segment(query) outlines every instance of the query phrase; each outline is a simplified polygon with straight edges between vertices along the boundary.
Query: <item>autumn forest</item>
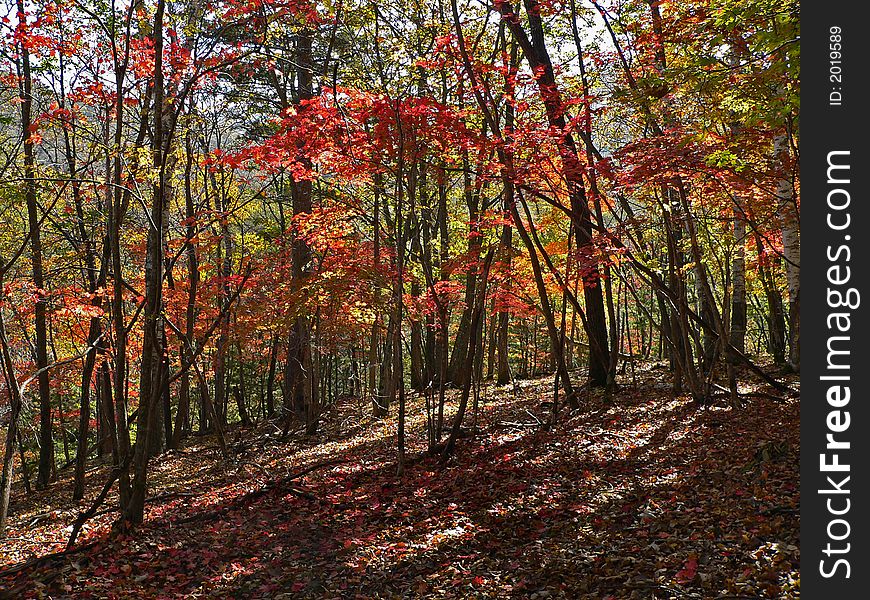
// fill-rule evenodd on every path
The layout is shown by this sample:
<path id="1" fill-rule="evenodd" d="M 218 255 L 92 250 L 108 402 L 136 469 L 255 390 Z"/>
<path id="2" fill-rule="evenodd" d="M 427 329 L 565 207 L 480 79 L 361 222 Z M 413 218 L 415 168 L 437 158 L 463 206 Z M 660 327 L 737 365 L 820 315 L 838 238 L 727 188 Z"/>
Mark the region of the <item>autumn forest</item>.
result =
<path id="1" fill-rule="evenodd" d="M 799 597 L 798 496 L 800 332 L 799 7 L 795 0 L 220 0 L 5 0 L 0 18 L 0 598 L 794 598 Z"/>

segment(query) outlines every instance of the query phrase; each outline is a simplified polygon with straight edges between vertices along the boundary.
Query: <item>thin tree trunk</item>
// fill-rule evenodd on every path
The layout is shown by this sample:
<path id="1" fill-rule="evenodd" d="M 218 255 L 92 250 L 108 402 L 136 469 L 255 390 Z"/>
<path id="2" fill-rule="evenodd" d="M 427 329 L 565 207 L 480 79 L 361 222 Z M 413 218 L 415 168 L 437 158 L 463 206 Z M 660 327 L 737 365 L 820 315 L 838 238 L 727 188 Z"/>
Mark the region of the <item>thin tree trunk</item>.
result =
<path id="1" fill-rule="evenodd" d="M 542 312 L 555 356 L 556 366 L 560 373 L 561 384 L 567 399 L 572 407 L 577 407 L 577 401 L 559 340 L 559 334 L 547 292 L 540 263 L 535 245 L 520 217 L 515 202 L 511 206 L 511 214 L 520 237 L 526 246 L 539 296 Z M 536 351 L 534 360 L 536 364 Z M 534 225 L 529 223 L 530 228 Z"/>
<path id="2" fill-rule="evenodd" d="M 274 397 L 277 361 L 278 345 L 278 336 L 274 334 L 270 346 L 269 367 L 266 388 L 266 416 L 270 418 L 274 416 L 275 410 L 275 401 Z"/>
<path id="3" fill-rule="evenodd" d="M 54 464 L 54 448 L 52 432 L 51 395 L 48 368 L 45 286 L 44 281 L 42 247 L 38 211 L 34 148 L 32 137 L 32 78 L 29 53 L 25 43 L 19 43 L 19 54 L 21 82 L 19 92 L 20 102 L 21 129 L 23 138 L 25 190 L 25 196 L 30 234 L 32 282 L 37 294 L 34 310 L 35 344 L 35 366 L 39 373 L 37 380 L 39 399 L 39 459 L 36 486 L 41 489 L 48 486 Z M 17 0 L 17 10 L 23 19 L 26 14 L 24 0 Z"/>
<path id="4" fill-rule="evenodd" d="M 495 336 L 497 356 L 497 384 L 502 385 L 509 383 L 512 379 L 509 361 L 509 330 L 510 314 L 506 307 L 502 307 L 497 316 Z M 509 274 L 513 257 L 513 227 L 507 223 L 502 226 L 499 241 L 499 254 L 498 259 L 501 263 L 501 268 Z M 512 40 L 509 52 L 509 74 L 505 78 L 505 84 L 511 91 L 511 97 L 513 100 L 513 76 L 515 76 L 518 64 L 518 47 L 516 41 Z M 515 202 L 515 185 L 512 178 L 506 176 L 504 183 L 502 210 L 506 215 L 511 213 L 511 204 Z M 513 139 L 513 133 L 515 117 L 515 102 L 508 102 L 505 108 L 505 121 L 504 132 L 508 140 Z M 507 285 L 511 285 L 509 277 Z M 509 293 L 509 288 L 503 291 Z"/>
<path id="5" fill-rule="evenodd" d="M 152 201 L 146 246 L 144 327 L 141 357 L 141 370 L 139 399 L 140 403 L 137 421 L 137 436 L 133 459 L 133 477 L 130 499 L 122 515 L 123 520 L 132 524 L 141 523 L 144 517 L 148 463 L 153 436 L 161 433 L 155 430 L 157 406 L 162 391 L 163 373 L 161 319 L 163 296 L 163 258 L 165 170 L 163 117 L 164 111 L 163 67 L 163 23 L 165 0 L 158 0 L 153 27 L 154 64 L 153 77 L 154 100 L 153 123 L 153 167 L 159 173 L 152 189 Z"/>
<path id="6" fill-rule="evenodd" d="M 470 333 L 472 341 L 478 340 L 485 304 L 486 284 L 494 251 L 490 250 L 485 257 L 481 273 L 481 278 L 476 297 L 472 304 L 473 310 L 470 326 Z M 453 454 L 467 407 L 472 385 L 472 377 L 468 377 L 461 391 L 459 406 L 448 438 L 441 455 L 442 460 L 445 460 Z M 478 347 L 478 343 L 472 343 L 465 357 L 467 364 L 466 369 L 471 373 L 475 358 Z"/>
<path id="7" fill-rule="evenodd" d="M 380 310 L 378 310 L 372 323 L 367 364 L 368 386 L 372 404 L 372 413 L 374 417 L 380 418 L 386 415 L 386 410 L 379 395 L 380 389 L 378 382 L 378 350 L 380 343 L 379 337 L 381 325 Z M 380 270 L 380 211 L 382 182 L 380 173 L 376 173 L 374 180 L 373 240 L 373 258 L 374 268 L 376 272 Z M 374 300 L 375 306 L 380 307 L 380 287 L 376 286 L 374 294 Z"/>
<path id="8" fill-rule="evenodd" d="M 731 266 L 731 281 L 732 285 L 731 312 L 729 321 L 730 329 L 730 344 L 741 352 L 745 352 L 745 342 L 747 322 L 746 282 L 745 269 L 746 222 L 743 217 L 743 211 L 739 208 L 735 209 L 733 231 L 735 246 Z"/>
<path id="9" fill-rule="evenodd" d="M 411 389 L 418 391 L 422 391 L 425 386 L 423 347 L 423 325 L 421 320 L 419 318 L 411 320 L 410 357 L 410 379 Z M 411 293 L 412 297 L 419 298 L 421 292 L 419 283 L 413 281 L 411 285 Z"/>
<path id="10" fill-rule="evenodd" d="M 777 288 L 769 265 L 765 264 L 763 243 L 760 235 L 756 233 L 755 238 L 759 267 L 759 275 L 767 302 L 767 315 L 766 319 L 768 330 L 768 349 L 773 357 L 774 363 L 781 367 L 786 365 L 786 330 L 785 323 L 786 319 L 782 296 Z"/>
<path id="11" fill-rule="evenodd" d="M 792 181 L 783 174 L 778 183 L 776 192 L 778 203 L 776 214 L 780 222 L 789 302 L 789 354 L 788 358 L 789 366 L 797 373 L 800 369 L 800 221 Z M 780 134 L 774 140 L 774 160 L 785 173 L 789 164 L 789 148 L 787 134 Z"/>
<path id="12" fill-rule="evenodd" d="M 15 375 L 13 362 L 10 355 L 8 342 L 5 331 L 5 323 L 3 318 L 2 311 L 0 311 L 0 360 L 2 360 L 2 369 L 7 389 L 9 392 L 10 412 L 4 447 L 2 471 L 0 475 L 0 539 L 4 536 L 11 494 L 11 485 L 13 476 L 14 454 L 16 440 L 19 436 L 19 421 L 22 405 L 19 385 Z M 2 274 L 0 274 L 0 294 L 2 294 Z"/>
<path id="13" fill-rule="evenodd" d="M 470 325 L 477 282 L 477 261 L 479 260 L 482 237 L 479 230 L 480 182 L 473 182 L 470 175 L 471 167 L 468 157 L 468 151 L 463 150 L 463 191 L 469 218 L 468 247 L 468 256 L 469 266 L 466 274 L 465 305 L 457 330 L 449 366 L 449 378 L 451 382 L 460 387 L 464 386 L 465 380 L 472 374 L 465 369 L 466 364 L 465 357 L 468 352 L 471 341 L 470 334 Z"/>
<path id="14" fill-rule="evenodd" d="M 217 248 L 221 279 L 221 293 L 218 299 L 218 309 L 222 306 L 231 293 L 229 285 L 229 278 L 232 274 L 232 240 L 229 229 L 227 209 L 223 186 L 219 189 L 214 178 L 213 181 L 213 192 L 216 196 L 216 202 L 219 206 L 221 225 L 221 242 Z M 229 351 L 230 319 L 226 318 L 221 322 L 219 335 L 217 340 L 214 364 L 214 402 L 222 421 L 222 425 L 226 425 L 226 412 L 223 408 L 228 404 L 227 391 L 228 387 L 227 376 L 227 356 Z"/>

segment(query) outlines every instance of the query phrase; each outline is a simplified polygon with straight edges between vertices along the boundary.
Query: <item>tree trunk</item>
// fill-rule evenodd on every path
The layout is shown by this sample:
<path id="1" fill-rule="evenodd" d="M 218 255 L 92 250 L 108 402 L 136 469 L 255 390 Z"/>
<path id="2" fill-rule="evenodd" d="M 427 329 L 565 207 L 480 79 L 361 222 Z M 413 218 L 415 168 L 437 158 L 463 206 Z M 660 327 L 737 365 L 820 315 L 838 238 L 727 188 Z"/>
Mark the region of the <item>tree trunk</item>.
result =
<path id="1" fill-rule="evenodd" d="M 229 278 L 232 274 L 232 240 L 229 229 L 226 201 L 223 188 L 218 189 L 215 178 L 213 181 L 213 192 L 216 196 L 219 206 L 221 225 L 221 242 L 217 247 L 221 279 L 221 293 L 218 299 L 218 306 L 219 310 L 230 297 Z M 227 378 L 227 357 L 229 352 L 230 318 L 224 318 L 221 323 L 216 346 L 214 365 L 214 403 L 222 420 L 221 424 L 226 426 L 226 412 L 224 408 L 227 404 L 227 391 L 228 387 Z"/>
<path id="2" fill-rule="evenodd" d="M 523 223 L 516 207 L 516 203 L 511 204 L 511 214 L 518 232 L 527 249 L 541 304 L 541 311 L 544 317 L 549 337 L 555 356 L 556 367 L 559 372 L 562 387 L 569 402 L 575 407 L 576 398 L 564 358 L 563 349 L 547 292 L 540 263 L 534 243 Z M 537 351 L 535 353 L 533 368 L 536 368 Z M 533 225 L 530 221 L 529 226 L 530 230 Z"/>
<path id="3" fill-rule="evenodd" d="M 266 416 L 270 418 L 274 416 L 275 410 L 275 402 L 274 395 L 277 363 L 278 343 L 277 336 L 273 336 L 270 346 L 269 367 L 266 388 Z"/>
<path id="4" fill-rule="evenodd" d="M 756 233 L 755 238 L 759 268 L 759 278 L 762 284 L 768 308 L 766 319 L 768 330 L 768 349 L 772 356 L 775 364 L 781 367 L 786 365 L 786 340 L 785 313 L 783 305 L 782 296 L 777 288 L 771 272 L 770 266 L 765 263 L 763 242 L 760 235 Z"/>
<path id="5" fill-rule="evenodd" d="M 498 313 L 494 335 L 495 339 L 497 356 L 497 384 L 504 385 L 512 380 L 509 362 L 509 328 L 510 314 L 506 307 L 502 306 Z M 498 259 L 502 270 L 509 275 L 506 280 L 510 286 L 510 273 L 513 254 L 513 227 L 509 224 L 503 224 L 501 231 L 499 241 Z M 511 205 L 515 200 L 514 180 L 508 176 L 504 181 L 502 204 L 502 210 L 506 215 L 511 213 Z M 513 102 L 508 102 L 505 108 L 505 121 L 504 132 L 508 139 L 513 139 L 513 133 L 515 117 L 515 106 Z M 515 75 L 518 63 L 518 48 L 515 40 L 510 46 L 510 74 Z M 513 92 L 511 79 L 506 75 L 505 83 Z M 509 288 L 503 292 L 509 293 Z"/>
<path id="6" fill-rule="evenodd" d="M 411 388 L 416 391 L 422 391 L 426 384 L 424 370 L 423 343 L 423 322 L 418 318 L 411 320 L 410 357 L 410 380 Z M 419 298 L 421 292 L 419 283 L 413 281 L 411 287 L 411 295 L 415 298 Z"/>
<path id="7" fill-rule="evenodd" d="M 52 432 L 51 397 L 48 368 L 46 310 L 40 219 L 38 212 L 34 149 L 32 137 L 32 78 L 29 53 L 25 44 L 19 43 L 19 51 L 21 70 L 21 83 L 19 87 L 21 124 L 23 139 L 25 191 L 30 237 L 32 281 L 37 297 L 34 309 L 35 343 L 34 348 L 36 369 L 40 372 L 37 379 L 39 399 L 39 459 L 36 486 L 41 489 L 47 487 L 54 465 L 54 446 Z M 25 4 L 23 0 L 17 0 L 18 15 L 25 15 Z"/>
<path id="8" fill-rule="evenodd" d="M 154 102 L 153 121 L 153 167 L 160 173 L 152 189 L 152 201 L 146 246 L 144 327 L 141 357 L 141 367 L 137 435 L 133 459 L 133 477 L 130 499 L 122 515 L 123 520 L 132 524 L 141 523 L 144 517 L 144 510 L 147 487 L 147 467 L 153 436 L 161 433 L 155 430 L 157 406 L 162 391 L 163 373 L 164 369 L 161 327 L 163 269 L 165 168 L 163 127 L 164 97 L 162 64 L 163 58 L 163 19 L 166 0 L 158 0 L 153 27 L 153 43 L 155 56 L 153 75 Z"/>
<path id="9" fill-rule="evenodd" d="M 789 308 L 788 314 L 789 320 L 789 366 L 797 373 L 800 369 L 800 223 L 798 210 L 791 178 L 786 175 L 791 172 L 790 165 L 788 138 L 786 134 L 780 134 L 774 140 L 774 159 L 783 173 L 777 185 L 776 193 L 778 202 L 776 214 L 779 220 L 782 234 L 783 254 L 788 288 Z"/>
<path id="10" fill-rule="evenodd" d="M 285 407 L 290 408 L 306 423 L 306 428 L 309 434 L 313 433 L 317 426 L 316 406 L 318 385 L 315 380 L 311 352 L 310 325 L 309 318 L 302 312 L 294 321 L 291 327 L 288 346 L 288 353 L 285 365 Z M 305 27 L 298 35 L 296 53 L 298 90 L 297 95 L 300 102 L 313 98 L 312 76 L 314 67 L 312 53 L 313 31 Z M 306 242 L 297 235 L 293 238 L 292 249 L 292 267 L 293 279 L 301 286 L 310 274 L 311 264 L 311 251 Z M 307 179 L 294 180 L 292 184 L 293 212 L 294 216 L 312 213 L 312 182 Z M 297 145 L 301 151 L 304 142 L 300 140 Z M 301 162 L 308 164 L 307 158 L 300 157 Z M 298 110 L 306 110 L 304 106 Z"/>
<path id="11" fill-rule="evenodd" d="M 10 405 L 10 412 L 4 447 L 2 470 L 0 474 L 0 539 L 4 536 L 6 523 L 11 495 L 11 485 L 13 476 L 14 456 L 15 444 L 19 434 L 19 421 L 22 405 L 20 391 L 9 349 L 2 312 L 0 312 L 0 360 L 2 360 L 2 370 L 9 395 Z M 2 273 L 0 273 L 0 296 L 2 293 Z M 6 264 L 0 266 L 5 268 Z"/>
<path id="12" fill-rule="evenodd" d="M 747 311 L 745 265 L 746 223 L 743 217 L 743 211 L 738 208 L 735 212 L 733 230 L 735 246 L 731 266 L 731 280 L 732 284 L 731 311 L 729 322 L 730 328 L 730 342 L 732 346 L 741 352 L 745 352 L 745 342 L 747 323 Z"/>
<path id="13" fill-rule="evenodd" d="M 479 212 L 480 200 L 479 183 L 473 183 L 470 174 L 471 168 L 466 149 L 463 156 L 463 187 L 469 221 L 468 246 L 468 258 L 469 264 L 466 275 L 465 305 L 456 334 L 453 351 L 451 355 L 449 367 L 449 378 L 452 383 L 460 387 L 464 386 L 465 381 L 471 374 L 466 369 L 465 357 L 472 342 L 470 335 L 470 325 L 477 282 L 477 262 L 480 257 L 480 253 L 482 237 L 479 231 Z"/>
<path id="14" fill-rule="evenodd" d="M 372 413 L 374 417 L 380 418 L 386 415 L 380 395 L 380 387 L 378 383 L 378 351 L 380 343 L 380 331 L 381 327 L 380 310 L 377 310 L 372 324 L 368 350 L 367 365 L 368 388 L 372 404 Z M 380 173 L 376 173 L 374 180 L 373 240 L 373 261 L 375 272 L 380 271 L 380 210 L 382 182 Z M 374 293 L 374 303 L 379 309 L 380 299 L 380 286 L 376 286 Z"/>
<path id="15" fill-rule="evenodd" d="M 91 318 L 88 339 L 89 349 L 84 361 L 84 365 L 82 371 L 80 393 L 80 409 L 74 480 L 73 500 L 78 501 L 84 497 L 85 485 L 84 481 L 88 447 L 88 438 L 91 402 L 91 389 L 96 359 L 96 351 L 93 347 L 102 336 L 101 323 L 99 318 Z"/>
<path id="16" fill-rule="evenodd" d="M 468 372 L 472 372 L 476 354 L 479 344 L 475 343 L 479 337 L 485 304 L 486 284 L 494 251 L 490 250 L 485 257 L 482 269 L 480 285 L 475 299 L 472 303 L 473 312 L 470 325 L 470 338 L 472 342 L 465 358 L 467 364 L 465 368 Z M 447 441 L 442 452 L 442 460 L 448 458 L 454 451 L 466 410 L 472 386 L 472 377 L 469 377 L 462 388 L 459 406 Z"/>
<path id="17" fill-rule="evenodd" d="M 506 2 L 496 5 L 514 38 L 522 49 L 530 66 L 535 74 L 537 86 L 544 104 L 549 126 L 561 133 L 556 140 L 562 164 L 562 173 L 567 185 L 570 207 L 569 215 L 574 223 L 576 246 L 581 259 L 580 267 L 583 274 L 585 308 L 587 317 L 584 323 L 589 341 L 590 350 L 588 363 L 590 384 L 594 386 L 606 386 L 611 378 L 607 324 L 599 270 L 596 261 L 592 233 L 592 220 L 583 178 L 583 167 L 579 160 L 575 141 L 569 132 L 565 118 L 565 108 L 556 82 L 552 65 L 545 41 L 543 23 L 538 2 L 534 0 L 524 0 L 531 36 L 527 35 L 510 4 Z"/>

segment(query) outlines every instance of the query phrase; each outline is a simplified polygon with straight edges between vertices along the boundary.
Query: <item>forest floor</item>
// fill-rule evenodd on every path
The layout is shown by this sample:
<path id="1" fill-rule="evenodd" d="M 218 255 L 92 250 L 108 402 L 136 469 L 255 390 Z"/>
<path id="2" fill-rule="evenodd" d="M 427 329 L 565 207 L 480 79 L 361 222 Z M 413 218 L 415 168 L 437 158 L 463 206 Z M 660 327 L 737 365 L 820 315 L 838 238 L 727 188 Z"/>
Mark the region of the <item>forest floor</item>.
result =
<path id="1" fill-rule="evenodd" d="M 276 425 L 227 432 L 234 458 L 223 461 L 214 437 L 191 437 L 181 450 L 168 452 L 153 461 L 147 522 L 132 535 L 108 535 L 114 512 L 105 512 L 91 520 L 77 541 L 85 549 L 40 560 L 34 558 L 62 550 L 77 514 L 88 507 L 107 478 L 107 465 L 89 472 L 90 495 L 81 504 L 71 502 L 69 472 L 49 490 L 26 497 L 16 487 L 8 537 L 0 541 L 0 598 L 227 598 L 250 599 L 331 598 L 511 598 L 681 599 L 798 598 L 799 590 L 799 401 L 752 398 L 743 409 L 721 405 L 699 409 L 687 397 L 672 398 L 662 366 L 637 367 L 637 387 L 627 384 L 611 398 L 589 393 L 580 412 L 563 414 L 554 429 L 539 426 L 547 420 L 552 378 L 520 382 L 517 394 L 511 386 L 484 388 L 475 437 L 460 439 L 455 457 L 442 466 L 436 457 L 423 457 L 425 414 L 421 398 L 409 401 L 408 464 L 403 478 L 396 477 L 395 420 L 372 420 L 363 401 L 350 400 L 334 408 L 317 437 L 282 440 Z M 300 478 L 287 477 L 312 466 L 318 466 Z"/>

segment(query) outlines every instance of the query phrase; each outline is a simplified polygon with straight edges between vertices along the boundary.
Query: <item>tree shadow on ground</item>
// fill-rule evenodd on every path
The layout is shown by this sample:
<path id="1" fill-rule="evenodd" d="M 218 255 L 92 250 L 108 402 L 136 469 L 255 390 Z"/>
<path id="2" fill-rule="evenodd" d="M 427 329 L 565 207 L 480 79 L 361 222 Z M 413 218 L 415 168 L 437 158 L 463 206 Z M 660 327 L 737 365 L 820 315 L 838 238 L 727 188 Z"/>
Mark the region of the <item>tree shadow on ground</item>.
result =
<path id="1" fill-rule="evenodd" d="M 315 501 L 288 486 L 250 494 L 262 484 L 256 479 L 208 492 L 202 501 L 178 500 L 150 510 L 148 524 L 133 538 L 101 538 L 96 547 L 52 565 L 27 571 L 4 583 L 20 597 L 197 598 L 375 598 L 453 597 L 458 598 L 548 598 L 789 597 L 798 568 L 798 412 L 797 403 L 756 402 L 745 410 L 696 410 L 689 401 L 654 395 L 661 390 L 644 389 L 625 392 L 559 424 L 551 431 L 515 425 L 535 399 L 504 397 L 481 406 L 481 435 L 462 442 L 456 457 L 443 466 L 434 458 L 420 458 L 397 479 L 388 422 L 382 425 L 384 435 L 363 439 L 337 438 L 347 463 L 325 467 L 297 482 Z M 779 452 L 759 452 L 759 447 L 785 441 Z"/>

